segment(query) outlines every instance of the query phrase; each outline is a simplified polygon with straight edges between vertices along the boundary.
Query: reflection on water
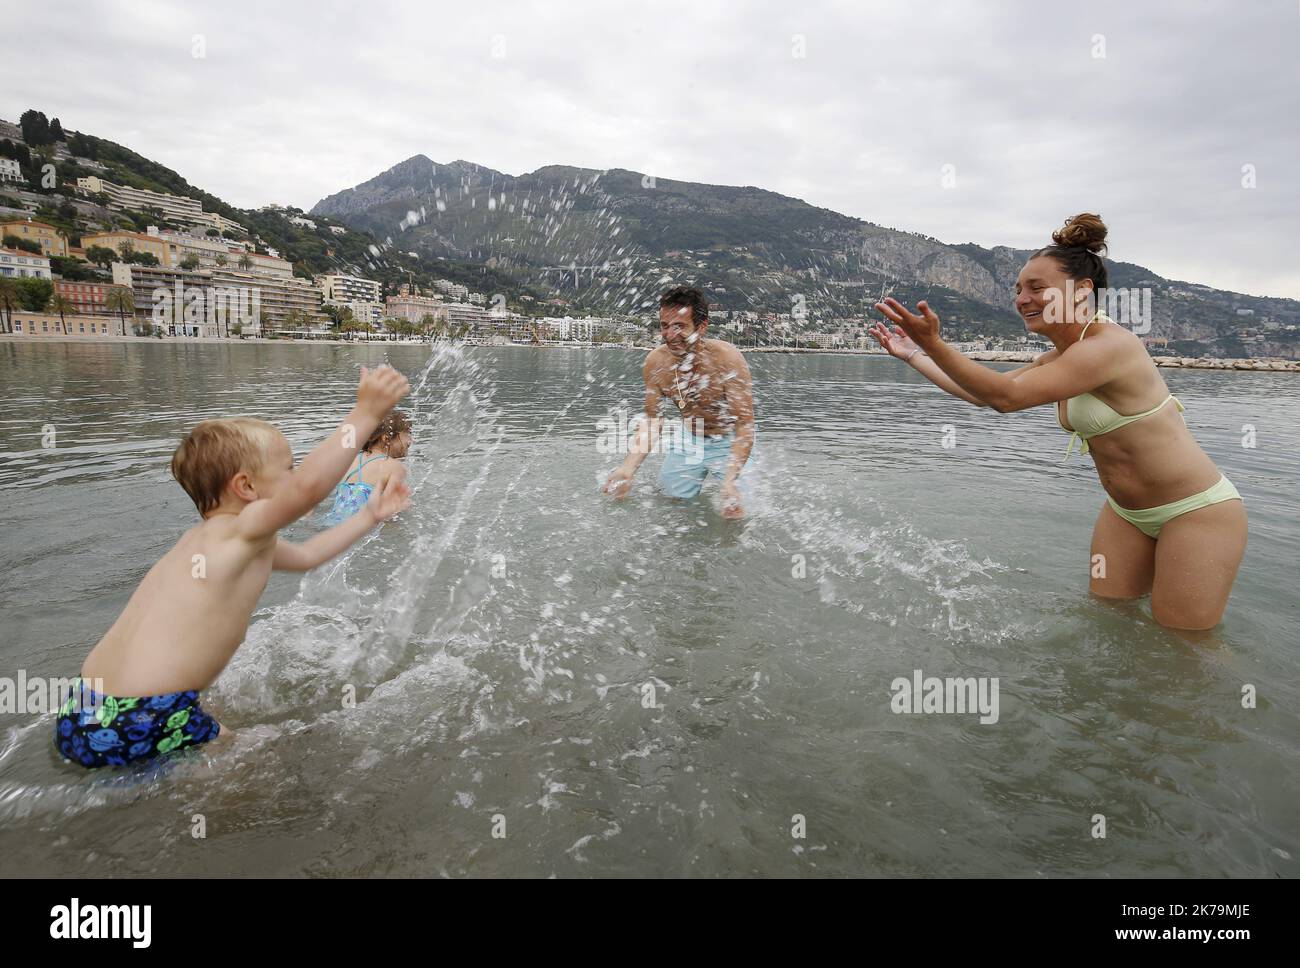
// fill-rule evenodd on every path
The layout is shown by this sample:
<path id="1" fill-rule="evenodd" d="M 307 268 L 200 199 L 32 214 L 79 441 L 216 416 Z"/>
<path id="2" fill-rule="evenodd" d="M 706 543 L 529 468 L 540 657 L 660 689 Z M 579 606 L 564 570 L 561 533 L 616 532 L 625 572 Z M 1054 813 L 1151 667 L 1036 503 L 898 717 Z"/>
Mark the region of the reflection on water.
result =
<path id="1" fill-rule="evenodd" d="M 87 776 L 59 763 L 49 747 L 47 718 L 7 714 L 0 724 L 0 872 L 60 875 L 105 860 L 115 874 L 568 874 L 1295 875 L 1300 747 L 1294 641 L 1297 446 L 1294 375 L 1167 371 L 1195 432 L 1251 505 L 1251 548 L 1223 629 L 1195 644 L 1153 626 L 1147 605 L 1101 603 L 1086 596 L 1088 533 L 1102 499 L 1087 459 L 1060 464 L 1065 442 L 1047 410 L 1005 416 L 964 407 L 889 359 L 755 356 L 761 463 L 745 521 L 722 521 L 714 493 L 676 503 L 655 494 L 656 457 L 646 463 L 628 500 L 611 504 L 597 488 L 616 458 L 598 452 L 600 417 L 640 402 L 640 356 L 622 351 L 363 347 L 10 344 L 1 347 L 0 465 L 5 676 L 72 673 L 148 568 L 195 516 L 165 468 L 178 436 L 202 417 L 243 413 L 274 420 L 302 454 L 347 413 L 359 366 L 388 360 L 413 377 L 412 510 L 314 574 L 274 576 L 242 647 L 207 702 L 231 732 L 230 746 L 140 774 Z M 889 683 L 918 669 L 926 675 L 999 678 L 1000 717 L 892 714 Z M 1240 447 L 1241 425 L 1258 427 L 1258 449 Z M 1106 840 L 1089 836 L 1095 813 L 1107 816 Z M 1244 684 L 1258 689 L 1258 708 L 1241 707 Z M 807 838 L 790 837 L 794 815 L 806 817 Z M 206 817 L 207 838 L 191 837 L 193 815 Z M 316 527 L 307 520 L 286 533 L 301 540 Z"/>

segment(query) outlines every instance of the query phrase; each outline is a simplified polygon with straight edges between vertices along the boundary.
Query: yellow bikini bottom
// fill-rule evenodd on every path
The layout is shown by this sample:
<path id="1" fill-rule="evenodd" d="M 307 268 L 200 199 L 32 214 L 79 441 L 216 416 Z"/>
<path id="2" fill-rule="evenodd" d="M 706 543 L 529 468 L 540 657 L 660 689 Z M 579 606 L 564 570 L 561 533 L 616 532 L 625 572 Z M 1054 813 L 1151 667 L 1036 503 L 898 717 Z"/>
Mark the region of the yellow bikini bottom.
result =
<path id="1" fill-rule="evenodd" d="M 1218 482 L 1202 492 L 1174 502 L 1149 509 L 1131 510 L 1122 508 L 1112 499 L 1108 497 L 1109 504 L 1116 514 L 1136 527 L 1149 537 L 1157 538 L 1163 525 L 1176 517 L 1186 513 L 1229 500 L 1241 500 L 1239 493 L 1226 476 L 1222 476 Z"/>

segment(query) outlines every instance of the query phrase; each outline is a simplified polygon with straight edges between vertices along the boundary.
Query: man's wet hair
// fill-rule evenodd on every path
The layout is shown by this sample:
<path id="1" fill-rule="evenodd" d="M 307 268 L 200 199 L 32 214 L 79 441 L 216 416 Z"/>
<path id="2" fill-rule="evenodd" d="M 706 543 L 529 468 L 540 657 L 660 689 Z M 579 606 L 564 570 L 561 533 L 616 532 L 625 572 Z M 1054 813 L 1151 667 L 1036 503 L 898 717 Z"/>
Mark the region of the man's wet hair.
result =
<path id="1" fill-rule="evenodd" d="M 701 290 L 695 287 L 677 286 L 665 292 L 661 297 L 659 304 L 661 309 L 667 307 L 688 307 L 691 311 L 692 323 L 697 326 L 708 322 L 709 304 Z"/>

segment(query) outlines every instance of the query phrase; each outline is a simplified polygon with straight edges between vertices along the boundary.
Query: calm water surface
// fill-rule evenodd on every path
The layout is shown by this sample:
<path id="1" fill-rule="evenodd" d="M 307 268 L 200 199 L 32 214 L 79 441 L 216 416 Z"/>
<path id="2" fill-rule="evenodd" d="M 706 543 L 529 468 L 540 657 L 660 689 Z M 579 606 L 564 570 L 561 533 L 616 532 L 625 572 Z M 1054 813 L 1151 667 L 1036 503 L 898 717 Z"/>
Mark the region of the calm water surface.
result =
<path id="1" fill-rule="evenodd" d="M 87 774 L 60 762 L 50 746 L 51 716 L 0 714 L 0 873 L 7 875 L 754 875 L 1295 876 L 1300 873 L 1299 562 L 1300 383 L 1290 374 L 1164 371 L 1198 439 L 1244 494 L 1251 520 L 1250 548 L 1222 629 L 1193 642 L 1153 625 L 1147 604 L 1109 606 L 1086 595 L 1089 531 L 1103 500 L 1088 458 L 1061 463 L 1066 443 L 1048 408 L 1004 416 L 949 399 L 896 361 L 880 358 L 754 356 L 761 456 L 746 521 L 720 520 L 715 492 L 678 504 L 655 494 L 656 456 L 643 467 L 632 498 L 612 505 L 597 488 L 618 457 L 599 452 L 597 421 L 622 406 L 640 409 L 640 354 L 611 350 L 8 343 L 0 346 L 0 624 L 0 677 L 73 675 L 147 570 L 197 515 L 166 466 L 178 438 L 199 418 L 244 414 L 276 421 L 302 456 L 348 412 L 360 365 L 389 361 L 412 377 L 416 443 L 409 461 L 416 506 L 335 562 L 306 577 L 274 575 L 239 653 L 206 700 L 235 738 L 222 755 L 197 754 L 146 774 Z M 917 668 L 926 675 L 999 677 L 1000 719 L 986 726 L 970 715 L 894 715 L 889 683 Z M 300 541 L 316 529 L 304 520 L 285 534 Z M 1106 839 L 1091 837 L 1094 814 L 1106 816 Z M 1258 690 L 1257 709 L 1241 706 L 1246 684 Z M 806 838 L 791 837 L 795 815 L 805 818 Z"/>

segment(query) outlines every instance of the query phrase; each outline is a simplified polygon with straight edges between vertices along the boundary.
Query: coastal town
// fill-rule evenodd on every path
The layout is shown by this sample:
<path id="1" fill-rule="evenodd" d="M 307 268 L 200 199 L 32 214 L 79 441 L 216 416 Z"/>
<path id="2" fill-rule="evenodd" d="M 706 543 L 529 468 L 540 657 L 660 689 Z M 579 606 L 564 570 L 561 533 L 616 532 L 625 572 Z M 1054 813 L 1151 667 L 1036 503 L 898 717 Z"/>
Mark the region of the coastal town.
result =
<path id="1" fill-rule="evenodd" d="M 404 268 L 404 282 L 340 268 L 320 273 L 290 259 L 254 228 L 204 205 L 200 199 L 113 181 L 105 164 L 93 157 L 95 139 L 63 131 L 59 121 L 29 110 L 19 124 L 0 120 L 0 337 L 19 339 L 87 339 L 388 341 L 421 342 L 444 337 L 484 345 L 586 345 L 648 349 L 658 341 L 655 319 L 636 315 L 574 315 L 562 296 L 540 301 L 533 296 L 478 292 L 458 281 Z M 720 302 L 710 314 L 711 334 L 754 352 L 821 352 L 881 355 L 884 350 L 868 335 L 869 319 L 839 318 L 812 321 L 797 307 L 785 313 L 730 309 Z M 1022 363 L 1051 348 L 1049 343 L 1025 336 L 983 336 L 953 343 L 975 359 Z M 254 214 L 279 219 L 296 231 L 325 238 L 330 258 L 358 232 L 334 220 L 271 204 Z M 1298 370 L 1296 360 L 1188 358 L 1164 354 L 1166 340 L 1149 335 L 1143 338 L 1158 365 L 1206 368 Z M 366 242 L 375 257 L 391 255 Z"/>

